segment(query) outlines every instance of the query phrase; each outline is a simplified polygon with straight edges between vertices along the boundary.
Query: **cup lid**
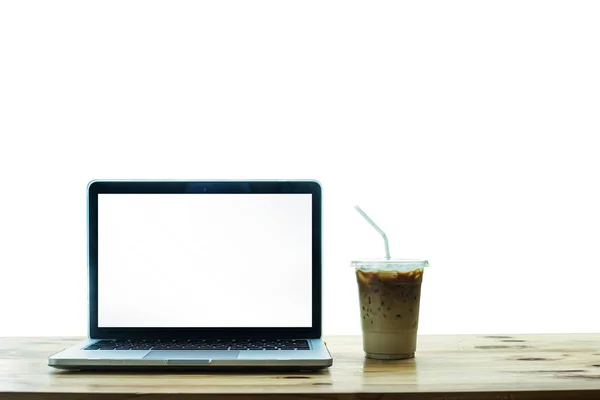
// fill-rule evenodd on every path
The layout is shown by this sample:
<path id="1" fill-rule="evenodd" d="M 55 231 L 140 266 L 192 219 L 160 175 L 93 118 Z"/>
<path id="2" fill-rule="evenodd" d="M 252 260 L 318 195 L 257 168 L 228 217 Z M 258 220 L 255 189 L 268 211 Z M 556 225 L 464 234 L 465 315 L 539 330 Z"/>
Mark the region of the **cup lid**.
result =
<path id="1" fill-rule="evenodd" d="M 350 261 L 353 263 L 364 263 L 377 264 L 382 263 L 380 264 L 395 263 L 428 263 L 428 261 L 424 259 L 401 259 L 393 258 L 388 260 L 379 258 L 380 259 L 372 259 L 364 258 L 366 259 L 361 259 Z"/>
<path id="2" fill-rule="evenodd" d="M 356 260 L 351 262 L 351 266 L 365 270 L 389 270 L 400 269 L 404 270 L 421 269 L 429 266 L 429 261 L 422 259 L 392 259 L 388 260 L 382 259 L 364 259 L 362 260 Z"/>

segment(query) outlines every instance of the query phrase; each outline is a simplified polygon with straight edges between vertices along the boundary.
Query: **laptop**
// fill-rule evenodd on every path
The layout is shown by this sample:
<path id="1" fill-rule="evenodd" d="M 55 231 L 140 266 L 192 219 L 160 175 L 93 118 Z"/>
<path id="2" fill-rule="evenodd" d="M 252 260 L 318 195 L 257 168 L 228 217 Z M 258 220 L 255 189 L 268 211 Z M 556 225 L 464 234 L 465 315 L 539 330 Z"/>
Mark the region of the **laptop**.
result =
<path id="1" fill-rule="evenodd" d="M 332 366 L 332 358 L 321 337 L 322 321 L 321 187 L 317 181 L 97 181 L 88 184 L 89 339 L 49 357 L 48 364 L 53 367 L 67 369 L 167 368 L 222 369 L 237 368 L 320 369 Z"/>

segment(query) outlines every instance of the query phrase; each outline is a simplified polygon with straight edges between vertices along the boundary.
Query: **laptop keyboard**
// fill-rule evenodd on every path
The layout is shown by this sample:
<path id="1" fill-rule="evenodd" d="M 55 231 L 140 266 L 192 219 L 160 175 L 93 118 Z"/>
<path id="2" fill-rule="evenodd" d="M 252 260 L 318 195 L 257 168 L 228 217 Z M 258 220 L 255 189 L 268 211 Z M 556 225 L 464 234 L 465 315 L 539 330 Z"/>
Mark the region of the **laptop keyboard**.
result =
<path id="1" fill-rule="evenodd" d="M 84 350 L 309 350 L 309 345 L 307 340 L 300 339 L 282 340 L 252 340 L 247 340 L 147 340 L 101 340 L 85 348 Z"/>

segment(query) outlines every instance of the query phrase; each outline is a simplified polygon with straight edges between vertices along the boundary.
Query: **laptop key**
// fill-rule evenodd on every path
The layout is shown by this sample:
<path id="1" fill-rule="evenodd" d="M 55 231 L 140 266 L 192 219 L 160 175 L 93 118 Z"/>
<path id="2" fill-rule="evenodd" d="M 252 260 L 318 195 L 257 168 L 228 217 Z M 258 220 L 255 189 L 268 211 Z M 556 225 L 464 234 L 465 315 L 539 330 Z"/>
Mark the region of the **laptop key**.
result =
<path id="1" fill-rule="evenodd" d="M 285 346 L 287 347 L 282 347 L 281 350 L 309 350 L 309 348 L 307 347 L 300 347 L 300 348 Z"/>

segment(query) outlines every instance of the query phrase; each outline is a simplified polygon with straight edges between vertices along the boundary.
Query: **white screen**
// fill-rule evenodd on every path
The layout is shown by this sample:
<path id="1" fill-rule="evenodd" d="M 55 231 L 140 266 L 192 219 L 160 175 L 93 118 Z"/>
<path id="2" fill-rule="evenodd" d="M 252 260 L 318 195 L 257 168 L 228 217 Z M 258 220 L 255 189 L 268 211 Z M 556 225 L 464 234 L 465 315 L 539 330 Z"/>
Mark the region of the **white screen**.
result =
<path id="1" fill-rule="evenodd" d="M 312 304 L 311 297 L 312 263 L 311 194 L 98 194 L 98 326 L 103 327 L 310 327 L 312 323 Z"/>

